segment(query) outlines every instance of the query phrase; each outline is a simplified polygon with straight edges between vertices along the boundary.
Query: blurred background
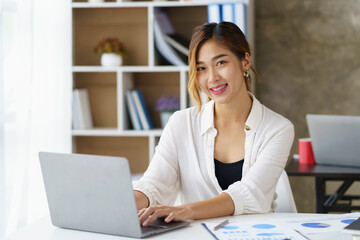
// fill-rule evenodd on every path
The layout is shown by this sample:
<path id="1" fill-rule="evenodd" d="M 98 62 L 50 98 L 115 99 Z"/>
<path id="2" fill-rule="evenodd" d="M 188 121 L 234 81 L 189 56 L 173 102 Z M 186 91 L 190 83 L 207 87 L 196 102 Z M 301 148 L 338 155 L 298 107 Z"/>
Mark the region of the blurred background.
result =
<path id="1" fill-rule="evenodd" d="M 70 152 L 72 147 L 71 118 L 71 82 L 67 79 L 78 78 L 81 86 L 81 78 L 88 78 L 91 74 L 70 72 L 72 34 L 71 1 L 21 0 L 0 0 L 0 237 L 14 231 L 28 223 L 48 213 L 47 205 L 37 155 L 38 151 Z M 309 136 L 305 118 L 307 113 L 350 115 L 360 115 L 360 0 L 254 0 L 255 66 L 262 80 L 256 83 L 256 96 L 266 106 L 291 120 L 295 126 L 295 138 L 290 157 L 298 151 L 297 139 Z M 315 212 L 315 200 L 314 177 L 289 177 L 298 211 L 306 213 Z M 134 73 L 135 83 L 144 86 L 140 78 L 146 77 L 155 81 L 160 78 L 183 78 L 184 72 L 178 76 L 174 73 Z M 148 64 L 147 57 L 141 56 L 142 52 L 148 50 L 145 45 L 125 59 L 125 64 L 136 65 L 136 58 L 138 53 L 142 65 Z M 80 24 L 92 21 L 92 15 L 85 15 L 80 8 L 76 16 Z M 124 143 L 115 138 L 99 138 L 103 143 L 102 147 Z M 115 85 L 116 77 L 114 73 L 103 73 L 99 74 L 110 85 Z M 89 53 L 94 46 L 90 45 L 88 53 L 75 61 L 87 63 L 88 58 L 93 62 L 98 59 Z M 78 148 L 87 143 L 92 149 L 94 141 L 89 138 L 78 137 Z M 146 18 L 134 19 L 130 21 L 138 22 L 147 30 Z M 148 156 L 148 140 L 141 138 L 142 145 L 146 147 L 142 153 Z M 109 96 L 107 91 L 102 96 L 116 99 L 116 85 Z M 351 187 L 350 192 L 360 192 L 360 184 L 356 183 Z M 340 183 L 336 182 L 329 184 L 329 191 L 336 189 Z M 110 116 L 112 126 L 116 124 L 116 112 Z M 159 132 L 155 132 L 154 141 L 150 144 L 157 144 Z M 137 37 L 136 41 L 129 41 L 128 46 L 142 40 L 142 37 Z M 75 51 L 82 51 L 81 43 Z M 140 9 L 139 13 L 146 13 L 146 9 Z M 169 86 L 176 92 L 180 88 Z M 129 23 L 125 28 L 135 27 Z M 161 79 L 158 86 L 164 85 Z"/>
<path id="2" fill-rule="evenodd" d="M 298 152 L 297 138 L 309 137 L 305 116 L 309 113 L 345 115 L 360 115 L 360 57 L 360 2 L 355 0 L 344 1 L 328 0 L 317 1 L 313 0 L 255 0 L 256 19 L 255 23 L 256 49 L 256 67 L 263 81 L 256 85 L 257 96 L 263 104 L 291 120 L 295 127 L 295 138 L 291 155 Z M 315 212 L 315 200 L 314 177 L 289 177 L 297 207 L 299 212 Z M 360 185 L 358 181 L 349 189 L 350 193 L 360 192 Z M 328 190 L 333 191 L 340 184 L 335 182 L 330 185 Z"/>

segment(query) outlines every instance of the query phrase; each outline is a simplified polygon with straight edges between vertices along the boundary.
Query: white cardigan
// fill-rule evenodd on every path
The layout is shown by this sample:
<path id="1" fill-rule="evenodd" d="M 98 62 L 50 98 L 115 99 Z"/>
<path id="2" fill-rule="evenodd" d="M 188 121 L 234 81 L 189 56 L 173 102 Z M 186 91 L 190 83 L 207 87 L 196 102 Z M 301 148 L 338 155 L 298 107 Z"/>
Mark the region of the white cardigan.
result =
<path id="1" fill-rule="evenodd" d="M 276 206 L 275 201 L 276 197 L 275 192 L 277 182 L 286 164 L 294 138 L 294 127 L 290 121 L 262 105 L 251 93 L 250 95 L 253 101 L 251 110 L 246 123 L 245 155 L 242 176 L 242 180 L 234 183 L 226 190 L 222 190 L 215 175 L 214 162 L 214 145 L 217 131 L 214 127 L 214 100 L 204 104 L 199 114 L 195 107 L 175 112 L 165 127 L 153 158 L 145 174 L 139 181 L 133 182 L 133 188 L 144 193 L 150 201 L 150 206 L 156 204 L 173 205 L 179 192 L 182 204 L 205 200 L 216 196 L 223 192 L 228 193 L 234 202 L 235 208 L 234 214 L 263 213 L 272 211 Z"/>

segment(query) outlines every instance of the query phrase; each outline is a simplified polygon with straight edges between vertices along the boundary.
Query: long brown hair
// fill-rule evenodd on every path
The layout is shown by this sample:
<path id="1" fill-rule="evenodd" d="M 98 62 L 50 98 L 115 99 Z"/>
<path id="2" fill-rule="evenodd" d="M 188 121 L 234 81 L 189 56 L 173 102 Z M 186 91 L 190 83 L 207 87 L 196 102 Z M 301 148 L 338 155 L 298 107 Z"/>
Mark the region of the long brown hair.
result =
<path id="1" fill-rule="evenodd" d="M 251 56 L 250 48 L 245 36 L 238 26 L 230 22 L 221 22 L 219 23 L 208 23 L 198 26 L 194 28 L 192 37 L 189 49 L 189 74 L 188 91 L 199 112 L 201 110 L 201 106 L 200 89 L 197 79 L 197 75 L 196 64 L 200 48 L 209 40 L 215 40 L 215 42 L 228 49 L 237 56 L 237 57 L 241 62 L 245 57 L 246 52 Z M 251 76 L 245 78 L 247 90 L 251 92 Z M 255 69 L 251 66 L 252 71 L 254 72 L 258 79 L 260 79 Z"/>

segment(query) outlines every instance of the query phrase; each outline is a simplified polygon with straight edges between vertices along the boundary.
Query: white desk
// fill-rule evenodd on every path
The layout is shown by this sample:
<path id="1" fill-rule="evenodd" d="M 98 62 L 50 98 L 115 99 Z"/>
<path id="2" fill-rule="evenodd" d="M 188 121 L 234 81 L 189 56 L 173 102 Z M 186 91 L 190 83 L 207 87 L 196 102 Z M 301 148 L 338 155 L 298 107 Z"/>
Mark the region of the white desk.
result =
<path id="1" fill-rule="evenodd" d="M 40 219 L 3 239 L 4 240 L 22 240 L 26 239 L 47 240 L 106 240 L 135 239 L 131 238 L 117 236 L 94 233 L 72 230 L 58 228 L 53 226 L 51 223 L 50 217 L 48 216 Z M 147 239 L 185 240 L 195 239 L 197 240 L 208 239 L 210 240 L 215 239 L 201 226 L 201 222 L 219 222 L 225 219 L 236 222 L 254 220 L 267 220 L 291 218 L 317 216 L 314 214 L 300 214 L 278 213 L 272 213 L 270 214 L 244 215 L 201 220 L 193 222 L 187 227 L 150 237 L 146 238 Z M 338 232 L 332 233 L 313 235 L 308 239 L 317 240 L 329 240 L 333 239 L 340 240 L 351 240 L 352 236 Z"/>

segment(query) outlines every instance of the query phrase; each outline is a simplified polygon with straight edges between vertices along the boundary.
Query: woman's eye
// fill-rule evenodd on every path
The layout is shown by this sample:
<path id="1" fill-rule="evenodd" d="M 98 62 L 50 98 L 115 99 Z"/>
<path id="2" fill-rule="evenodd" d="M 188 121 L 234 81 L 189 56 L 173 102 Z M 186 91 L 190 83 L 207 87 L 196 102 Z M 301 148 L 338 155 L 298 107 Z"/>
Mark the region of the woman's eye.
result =
<path id="1" fill-rule="evenodd" d="M 226 62 L 222 60 L 218 62 L 217 63 L 216 65 L 218 66 L 221 65 L 225 63 Z"/>
<path id="2" fill-rule="evenodd" d="M 197 71 L 201 71 L 205 69 L 204 67 L 199 67 L 198 66 Z"/>

